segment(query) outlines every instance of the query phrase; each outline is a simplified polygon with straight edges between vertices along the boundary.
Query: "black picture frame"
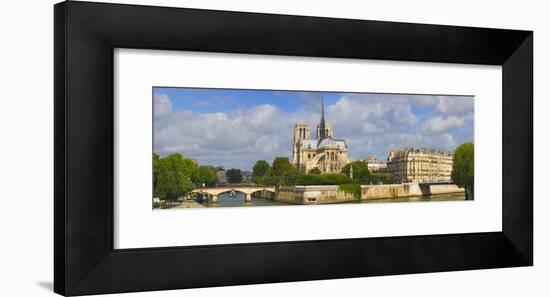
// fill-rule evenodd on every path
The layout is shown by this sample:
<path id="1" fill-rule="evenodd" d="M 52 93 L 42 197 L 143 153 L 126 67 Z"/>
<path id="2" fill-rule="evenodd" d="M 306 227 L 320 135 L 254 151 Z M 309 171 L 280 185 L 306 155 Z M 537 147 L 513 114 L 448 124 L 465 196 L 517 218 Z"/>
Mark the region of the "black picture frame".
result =
<path id="1" fill-rule="evenodd" d="M 524 31 L 315 17 L 79 2 L 67 1 L 54 6 L 54 115 L 55 119 L 54 186 L 54 292 L 65 295 L 76 295 L 294 281 L 524 266 L 533 264 L 533 31 Z M 366 59 L 502 65 L 503 134 L 502 171 L 502 232 L 281 242 L 115 250 L 113 246 L 113 48 L 130 48 Z"/>

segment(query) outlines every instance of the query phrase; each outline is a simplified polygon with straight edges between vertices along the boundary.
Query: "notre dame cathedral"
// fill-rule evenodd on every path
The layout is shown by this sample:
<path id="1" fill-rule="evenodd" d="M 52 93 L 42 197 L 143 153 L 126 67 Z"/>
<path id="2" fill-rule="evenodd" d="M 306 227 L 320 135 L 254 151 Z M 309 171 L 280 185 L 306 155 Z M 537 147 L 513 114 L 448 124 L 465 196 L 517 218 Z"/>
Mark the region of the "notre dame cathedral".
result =
<path id="1" fill-rule="evenodd" d="M 316 139 L 311 139 L 311 133 L 309 125 L 305 123 L 296 123 L 294 127 L 293 150 L 293 156 L 292 161 L 294 166 L 298 168 L 300 172 L 306 173 L 315 168 L 317 168 L 323 173 L 340 172 L 342 168 L 348 163 L 348 146 L 345 140 L 341 139 L 334 139 L 332 127 L 331 123 L 325 123 L 324 110 L 324 103 L 321 99 L 321 117 L 320 122 L 317 127 Z"/>

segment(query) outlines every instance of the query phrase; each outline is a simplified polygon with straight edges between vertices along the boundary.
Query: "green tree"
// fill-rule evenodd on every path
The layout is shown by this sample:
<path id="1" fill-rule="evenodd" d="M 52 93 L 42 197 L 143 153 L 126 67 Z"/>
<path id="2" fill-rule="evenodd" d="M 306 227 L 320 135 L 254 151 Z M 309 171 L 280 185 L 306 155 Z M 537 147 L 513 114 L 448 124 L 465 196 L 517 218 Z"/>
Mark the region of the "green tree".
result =
<path id="1" fill-rule="evenodd" d="M 210 166 L 201 165 L 196 168 L 191 177 L 191 179 L 195 185 L 195 186 L 200 187 L 202 187 L 203 182 L 206 186 L 215 186 L 218 181 L 216 173 L 214 169 Z"/>
<path id="2" fill-rule="evenodd" d="M 264 160 L 258 160 L 253 167 L 253 171 L 252 176 L 255 177 L 260 177 L 266 175 L 268 171 L 270 168 L 270 166 L 268 162 Z"/>
<path id="3" fill-rule="evenodd" d="M 159 173 L 159 166 L 160 160 L 159 162 L 160 157 L 157 153 L 153 153 L 153 192 L 155 191 L 157 183 L 157 181 Z"/>
<path id="4" fill-rule="evenodd" d="M 242 180 L 242 174 L 240 169 L 237 169 L 234 168 L 226 170 L 226 175 L 229 183 L 240 183 Z"/>
<path id="5" fill-rule="evenodd" d="M 276 157 L 273 162 L 272 169 L 272 175 L 275 176 L 281 176 L 285 173 L 294 170 L 294 168 L 287 157 Z"/>
<path id="6" fill-rule="evenodd" d="M 320 184 L 325 185 L 331 185 L 336 184 L 336 185 L 354 183 L 356 182 L 348 176 L 344 174 L 338 173 L 327 173 L 319 175 L 320 179 Z"/>
<path id="7" fill-rule="evenodd" d="M 348 176 L 350 176 L 350 168 L 353 168 L 353 179 L 362 184 L 370 184 L 372 181 L 372 175 L 369 170 L 368 167 L 367 163 L 366 163 L 362 161 L 354 161 L 352 162 L 347 164 L 342 168 L 341 172 Z"/>
<path id="8" fill-rule="evenodd" d="M 276 184 L 275 180 L 272 176 L 268 175 L 263 175 L 265 176 L 257 177 L 253 180 L 256 184 L 264 186 L 270 185 L 274 185 Z"/>
<path id="9" fill-rule="evenodd" d="M 271 171 L 272 171 L 271 167 L 270 167 L 263 176 L 259 176 L 253 177 L 253 180 L 256 184 L 265 186 L 268 185 L 275 185 L 276 183 L 276 179 L 272 176 Z"/>
<path id="10" fill-rule="evenodd" d="M 156 180 L 156 186 L 154 189 L 154 197 L 166 200 L 175 200 L 193 190 L 193 185 L 190 176 L 196 167 L 192 159 L 184 158 L 179 154 L 172 154 L 162 158 L 159 157 L 155 162 L 155 155 L 153 155 L 153 159 L 156 164 L 157 175 Z"/>
<path id="11" fill-rule="evenodd" d="M 285 172 L 282 175 L 277 178 L 276 183 L 281 186 L 290 186 L 298 184 L 301 179 L 302 179 L 304 175 L 300 173 L 296 170 L 289 170 Z"/>
<path id="12" fill-rule="evenodd" d="M 177 168 L 178 172 L 187 177 L 191 177 L 192 173 L 194 172 L 196 168 L 196 164 L 194 160 L 190 158 L 184 158 L 181 154 L 177 153 L 172 153 L 174 154 L 167 155 L 164 159 L 172 160 Z"/>
<path id="13" fill-rule="evenodd" d="M 384 184 L 390 184 L 394 183 L 394 178 L 393 174 L 389 173 L 383 173 L 375 172 L 377 173 L 372 173 L 372 183 L 375 184 L 381 183 Z"/>
<path id="14" fill-rule="evenodd" d="M 321 170 L 317 167 L 315 167 L 308 172 L 310 174 L 321 174 Z"/>
<path id="15" fill-rule="evenodd" d="M 453 166 L 451 176 L 452 179 L 455 184 L 465 189 L 465 194 L 466 200 L 474 200 L 474 143 L 464 143 L 456 148 L 455 153 L 454 151 Z"/>
<path id="16" fill-rule="evenodd" d="M 335 185 L 357 183 L 349 177 L 344 174 L 340 173 L 309 174 L 302 174 L 296 171 L 289 171 L 283 175 L 279 181 L 279 185 L 285 185 L 289 186 L 298 185 Z"/>

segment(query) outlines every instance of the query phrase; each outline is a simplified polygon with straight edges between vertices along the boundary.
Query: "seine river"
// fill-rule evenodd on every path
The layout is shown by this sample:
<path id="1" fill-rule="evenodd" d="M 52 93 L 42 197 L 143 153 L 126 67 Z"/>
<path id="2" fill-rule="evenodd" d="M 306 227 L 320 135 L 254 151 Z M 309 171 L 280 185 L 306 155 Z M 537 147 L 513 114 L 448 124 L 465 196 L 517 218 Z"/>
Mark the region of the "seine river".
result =
<path id="1" fill-rule="evenodd" d="M 218 203 L 213 203 L 210 201 L 203 203 L 206 207 L 224 207 L 247 206 L 263 206 L 286 205 L 290 205 L 288 204 L 267 199 L 265 199 L 252 197 L 251 202 L 245 202 L 245 195 L 242 193 L 236 192 L 233 198 L 229 193 L 225 193 L 218 196 Z M 367 200 L 359 202 L 348 202 L 351 203 L 383 203 L 392 202 L 435 201 L 455 201 L 464 200 L 465 198 L 464 193 L 454 193 L 450 194 L 446 194 L 422 196 L 407 197 L 386 199 Z"/>
<path id="2" fill-rule="evenodd" d="M 250 202 L 245 202 L 245 193 L 235 192 L 235 196 L 233 198 L 229 193 L 225 193 L 218 195 L 218 202 L 213 204 L 210 200 L 202 205 L 209 207 L 222 207 L 245 206 L 263 206 L 284 205 L 288 205 L 288 204 L 271 200 L 252 197 Z"/>

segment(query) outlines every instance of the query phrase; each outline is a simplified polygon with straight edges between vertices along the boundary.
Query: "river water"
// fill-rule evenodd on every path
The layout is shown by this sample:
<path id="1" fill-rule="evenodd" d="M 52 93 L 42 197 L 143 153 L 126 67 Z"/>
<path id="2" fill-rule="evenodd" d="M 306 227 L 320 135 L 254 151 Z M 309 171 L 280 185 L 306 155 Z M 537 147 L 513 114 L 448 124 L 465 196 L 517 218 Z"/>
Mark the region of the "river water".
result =
<path id="1" fill-rule="evenodd" d="M 450 193 L 448 194 L 443 194 L 431 195 L 419 196 L 405 197 L 385 199 L 381 199 L 365 200 L 359 203 L 374 203 L 397 202 L 416 202 L 439 201 L 456 201 L 465 200 L 465 193 Z"/>
<path id="2" fill-rule="evenodd" d="M 266 199 L 252 197 L 251 202 L 245 202 L 245 194 L 236 191 L 234 198 L 228 193 L 220 194 L 218 197 L 218 203 L 212 203 L 210 200 L 202 204 L 207 207 L 225 207 L 248 206 L 268 206 L 289 205 L 289 204 Z M 399 198 L 381 199 L 352 202 L 347 203 L 377 203 L 400 202 L 412 202 L 416 201 L 420 202 L 427 201 L 454 201 L 465 200 L 465 197 L 463 193 L 454 193 L 450 194 L 431 195 L 423 196 L 405 197 Z"/>
<path id="3" fill-rule="evenodd" d="M 233 197 L 228 193 L 223 193 L 218 196 L 218 203 L 212 203 L 210 199 L 206 202 L 201 204 L 207 207 L 225 207 L 246 206 L 267 206 L 284 205 L 288 205 L 288 204 L 267 199 L 258 198 L 252 197 L 250 202 L 245 202 L 245 194 L 240 192 L 235 192 L 235 196 Z"/>

